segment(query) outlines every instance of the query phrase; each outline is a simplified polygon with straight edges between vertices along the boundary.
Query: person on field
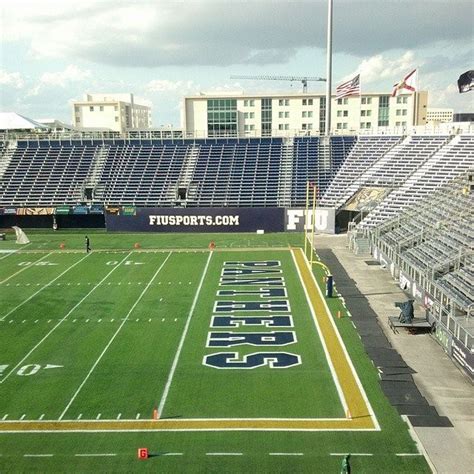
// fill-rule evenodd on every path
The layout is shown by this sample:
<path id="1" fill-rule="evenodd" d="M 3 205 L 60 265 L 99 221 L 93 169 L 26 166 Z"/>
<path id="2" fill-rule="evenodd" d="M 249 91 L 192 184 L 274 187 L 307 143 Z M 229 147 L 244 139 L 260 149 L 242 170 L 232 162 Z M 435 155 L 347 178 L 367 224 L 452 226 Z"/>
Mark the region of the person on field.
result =
<path id="1" fill-rule="evenodd" d="M 85 236 L 85 239 L 86 251 L 88 254 L 91 250 L 90 245 L 90 240 L 88 236 Z"/>

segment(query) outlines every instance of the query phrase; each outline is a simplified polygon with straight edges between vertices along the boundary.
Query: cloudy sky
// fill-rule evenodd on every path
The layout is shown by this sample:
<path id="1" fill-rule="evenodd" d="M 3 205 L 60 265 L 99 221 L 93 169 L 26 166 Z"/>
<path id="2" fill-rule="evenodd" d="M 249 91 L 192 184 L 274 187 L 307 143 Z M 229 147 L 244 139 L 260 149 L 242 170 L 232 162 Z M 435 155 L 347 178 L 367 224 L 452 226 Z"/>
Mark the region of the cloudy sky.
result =
<path id="1" fill-rule="evenodd" d="M 80 99 L 85 92 L 132 92 L 143 101 L 152 105 L 154 125 L 179 125 L 181 98 L 185 95 L 214 91 L 299 91 L 302 84 L 273 81 L 240 81 L 229 79 L 232 74 L 261 75 L 311 75 L 325 77 L 325 61 L 327 0 L 178 0 L 0 0 L 0 110 L 17 112 L 32 118 L 55 118 L 71 123 L 70 99 Z M 390 92 L 393 84 L 414 68 L 419 68 L 419 88 L 429 91 L 429 107 L 453 107 L 458 112 L 474 111 L 474 92 L 460 95 L 455 82 L 460 74 L 474 67 L 474 33 L 473 28 L 474 2 L 462 0 L 334 0 L 333 80 L 335 84 L 360 72 L 363 92 Z M 309 91 L 324 92 L 324 83 L 310 83 Z"/>

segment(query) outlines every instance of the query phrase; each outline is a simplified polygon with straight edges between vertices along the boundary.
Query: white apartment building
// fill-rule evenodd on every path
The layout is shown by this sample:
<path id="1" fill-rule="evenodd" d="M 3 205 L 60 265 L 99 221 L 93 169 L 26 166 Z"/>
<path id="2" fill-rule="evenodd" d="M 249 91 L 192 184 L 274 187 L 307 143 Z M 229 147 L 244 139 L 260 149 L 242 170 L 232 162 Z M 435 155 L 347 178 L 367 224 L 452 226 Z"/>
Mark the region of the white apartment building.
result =
<path id="1" fill-rule="evenodd" d="M 200 137 L 231 136 L 272 136 L 319 135 L 325 131 L 325 94 L 294 93 L 262 94 L 202 94 L 184 97 L 182 106 L 181 125 L 186 135 Z M 396 130 L 401 132 L 414 126 L 426 124 L 426 116 L 428 93 L 423 90 L 414 94 L 403 94 L 392 98 L 391 94 L 367 93 L 360 96 L 352 96 L 340 99 L 332 98 L 332 112 L 331 127 L 332 133 L 356 134 L 374 130 Z"/>
<path id="2" fill-rule="evenodd" d="M 427 108 L 427 123 L 448 123 L 453 122 L 454 109 L 446 108 Z"/>
<path id="3" fill-rule="evenodd" d="M 143 129 L 148 129 L 151 125 L 151 108 L 135 101 L 133 94 L 128 93 L 126 94 L 84 94 L 84 101 L 75 101 L 72 105 L 72 115 L 73 125 L 78 129 L 95 129 L 116 131 L 122 133 L 128 130 Z"/>

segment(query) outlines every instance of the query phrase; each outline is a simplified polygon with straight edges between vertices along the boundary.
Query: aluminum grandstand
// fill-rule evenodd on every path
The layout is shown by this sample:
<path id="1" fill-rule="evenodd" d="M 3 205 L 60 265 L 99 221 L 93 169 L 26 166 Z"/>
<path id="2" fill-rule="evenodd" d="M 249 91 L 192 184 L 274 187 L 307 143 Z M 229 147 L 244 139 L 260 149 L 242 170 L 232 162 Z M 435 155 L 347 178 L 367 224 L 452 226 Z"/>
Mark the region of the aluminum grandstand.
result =
<path id="1" fill-rule="evenodd" d="M 407 291 L 429 308 L 429 317 L 436 322 L 436 331 L 445 331 L 470 351 L 473 345 L 474 275 L 473 260 L 473 205 L 474 135 L 469 133 L 454 134 L 377 135 L 275 138 L 167 139 L 113 138 L 23 139 L 0 142 L 0 227 L 17 224 L 24 215 L 138 213 L 148 209 L 166 208 L 168 213 L 198 212 L 202 209 L 247 209 L 254 221 L 250 227 L 241 226 L 241 230 L 303 230 L 302 223 L 290 222 L 290 209 L 303 219 L 307 182 L 315 183 L 318 190 L 316 224 L 318 231 L 331 232 L 350 228 L 351 246 L 356 252 L 370 251 L 390 268 L 393 276 L 403 282 Z M 105 218 L 90 225 L 109 225 Z M 254 213 L 264 207 L 267 214 Z"/>

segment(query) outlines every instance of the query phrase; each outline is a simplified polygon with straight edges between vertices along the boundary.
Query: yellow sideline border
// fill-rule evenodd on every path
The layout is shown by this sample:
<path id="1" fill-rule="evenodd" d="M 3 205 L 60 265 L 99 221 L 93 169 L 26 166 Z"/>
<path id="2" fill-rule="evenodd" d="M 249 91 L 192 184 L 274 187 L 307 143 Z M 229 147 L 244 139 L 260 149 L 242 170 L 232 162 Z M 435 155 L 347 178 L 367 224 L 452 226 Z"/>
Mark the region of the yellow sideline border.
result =
<path id="1" fill-rule="evenodd" d="M 129 432 L 152 431 L 379 431 L 380 427 L 337 329 L 332 316 L 313 274 L 303 249 L 290 249 L 315 319 L 320 331 L 326 351 L 332 365 L 338 387 L 342 393 L 343 404 L 347 410 L 345 418 L 289 418 L 267 418 L 184 419 L 130 420 L 43 420 L 39 421 L 25 420 L 0 421 L 0 433 L 77 432 Z"/>

